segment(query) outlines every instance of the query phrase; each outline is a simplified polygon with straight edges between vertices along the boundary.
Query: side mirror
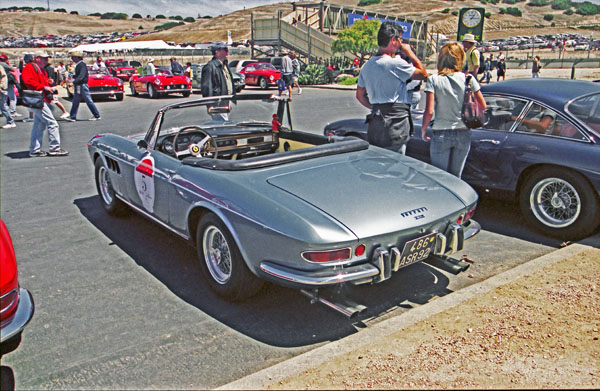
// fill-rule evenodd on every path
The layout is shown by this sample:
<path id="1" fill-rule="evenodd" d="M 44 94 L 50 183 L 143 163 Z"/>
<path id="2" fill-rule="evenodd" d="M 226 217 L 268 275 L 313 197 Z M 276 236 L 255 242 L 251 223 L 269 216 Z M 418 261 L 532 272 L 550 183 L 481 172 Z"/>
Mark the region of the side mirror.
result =
<path id="1" fill-rule="evenodd" d="M 144 150 L 148 149 L 148 145 L 146 141 L 145 140 L 141 140 L 137 143 L 137 147 L 140 149 L 144 149 Z"/>

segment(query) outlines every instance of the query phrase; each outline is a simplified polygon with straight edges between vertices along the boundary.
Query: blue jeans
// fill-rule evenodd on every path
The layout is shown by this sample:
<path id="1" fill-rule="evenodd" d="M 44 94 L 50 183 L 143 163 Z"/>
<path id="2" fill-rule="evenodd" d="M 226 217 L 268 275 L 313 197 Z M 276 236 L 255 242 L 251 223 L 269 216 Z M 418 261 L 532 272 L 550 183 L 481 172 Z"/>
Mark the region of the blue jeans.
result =
<path id="1" fill-rule="evenodd" d="M 449 130 L 433 130 L 430 149 L 431 164 L 460 178 L 471 146 L 470 140 L 472 131 L 463 129 L 451 129 Z"/>
<path id="2" fill-rule="evenodd" d="M 539 72 L 532 72 L 532 78 L 540 78 L 540 76 Z"/>
<path id="3" fill-rule="evenodd" d="M 14 121 L 10 113 L 9 107 L 8 104 L 8 96 L 5 92 L 0 92 L 0 111 L 5 117 L 7 121 L 7 124 L 12 124 L 15 122 Z"/>
<path id="4" fill-rule="evenodd" d="M 59 125 L 54 117 L 49 103 L 45 101 L 42 109 L 29 108 L 34 114 L 34 120 L 31 134 L 30 149 L 29 147 L 30 153 L 35 153 L 41 150 L 44 129 L 48 129 L 49 149 L 51 151 L 56 151 L 60 150 L 60 142 Z"/>
<path id="5" fill-rule="evenodd" d="M 88 107 L 92 113 L 94 117 L 99 118 L 100 114 L 92 99 L 89 90 L 89 86 L 86 84 L 78 86 L 74 86 L 74 95 L 70 112 L 70 116 L 72 119 L 76 119 L 79 106 L 82 99 L 85 101 Z"/>
<path id="6" fill-rule="evenodd" d="M 9 110 L 12 116 L 16 113 L 16 96 L 15 91 L 13 85 L 9 85 L 8 90 L 8 98 L 10 99 Z"/>

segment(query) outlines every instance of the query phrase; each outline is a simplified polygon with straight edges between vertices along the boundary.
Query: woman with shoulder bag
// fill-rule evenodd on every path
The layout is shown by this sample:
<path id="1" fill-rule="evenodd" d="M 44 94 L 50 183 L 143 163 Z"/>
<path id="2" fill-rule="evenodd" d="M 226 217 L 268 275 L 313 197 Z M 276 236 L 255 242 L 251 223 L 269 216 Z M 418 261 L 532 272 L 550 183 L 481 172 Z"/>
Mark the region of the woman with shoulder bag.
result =
<path id="1" fill-rule="evenodd" d="M 466 75 L 461 72 L 465 59 L 465 53 L 462 47 L 457 43 L 449 43 L 443 46 L 438 57 L 437 68 L 439 74 L 428 77 L 424 91 L 426 95 L 426 108 L 423 116 L 422 139 L 431 142 L 430 150 L 431 164 L 460 178 L 470 149 L 470 142 L 471 132 L 461 118 L 461 111 L 463 104 L 466 86 Z M 469 81 L 470 88 L 475 93 L 475 97 L 482 110 L 487 106 L 480 90 L 480 87 L 475 78 L 471 77 Z M 435 111 L 435 121 L 432 127 L 432 138 L 427 135 L 426 130 L 433 116 Z"/>

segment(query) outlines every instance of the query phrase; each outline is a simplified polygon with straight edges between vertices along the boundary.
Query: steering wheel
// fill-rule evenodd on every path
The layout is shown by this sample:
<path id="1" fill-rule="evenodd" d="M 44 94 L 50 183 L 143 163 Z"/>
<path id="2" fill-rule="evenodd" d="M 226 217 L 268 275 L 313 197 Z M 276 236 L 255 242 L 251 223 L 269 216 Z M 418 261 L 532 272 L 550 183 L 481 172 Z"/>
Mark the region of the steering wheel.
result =
<path id="1" fill-rule="evenodd" d="M 178 159 L 183 156 L 190 155 L 197 157 L 211 157 L 216 159 L 218 154 L 217 144 L 213 137 L 198 126 L 193 125 L 189 126 L 183 127 L 178 131 L 173 140 L 173 153 Z M 178 149 L 177 139 L 182 133 L 193 131 L 194 129 L 203 135 L 203 138 L 197 143 L 191 143 L 182 149 Z M 213 150 L 211 152 L 211 146 Z"/>

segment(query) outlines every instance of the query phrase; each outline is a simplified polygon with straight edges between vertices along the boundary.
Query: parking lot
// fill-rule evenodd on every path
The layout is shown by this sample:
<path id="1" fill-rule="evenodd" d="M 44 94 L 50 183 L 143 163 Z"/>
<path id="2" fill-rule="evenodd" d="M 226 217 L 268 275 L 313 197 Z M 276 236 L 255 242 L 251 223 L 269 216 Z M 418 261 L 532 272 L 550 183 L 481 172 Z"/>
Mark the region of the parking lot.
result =
<path id="1" fill-rule="evenodd" d="M 177 96 L 153 100 L 145 96 L 133 97 L 128 94 L 122 102 L 111 100 L 97 102 L 102 121 L 60 122 L 63 148 L 71 152 L 68 157 L 29 158 L 28 149 L 31 123 L 18 122 L 17 128 L 1 131 L 1 214 L 12 236 L 19 265 L 21 285 L 33 293 L 37 311 L 25 331 L 20 349 L 3 358 L 2 365 L 14 371 L 16 389 L 214 388 L 319 346 L 357 332 L 363 328 L 494 275 L 560 247 L 560 241 L 543 237 L 524 225 L 515 205 L 483 197 L 474 218 L 482 224 L 483 231 L 469 243 L 461 254 L 473 262 L 469 270 L 456 277 L 424 264 L 416 264 L 402 270 L 383 284 L 342 289 L 341 293 L 370 308 L 357 318 L 347 319 L 323 306 L 312 305 L 298 291 L 269 284 L 255 297 L 243 303 L 227 303 L 211 292 L 199 272 L 195 250 L 184 241 L 138 215 L 116 219 L 108 216 L 100 206 L 93 179 L 93 168 L 86 149 L 86 142 L 97 133 L 108 132 L 124 135 L 146 131 L 158 107 L 184 99 Z M 292 115 L 294 128 L 320 133 L 327 122 L 367 114 L 355 99 L 354 92 L 305 88 L 301 96 L 294 96 Z M 92 116 L 82 104 L 79 117 L 84 120 Z M 24 106 L 17 110 L 26 115 Z"/>

